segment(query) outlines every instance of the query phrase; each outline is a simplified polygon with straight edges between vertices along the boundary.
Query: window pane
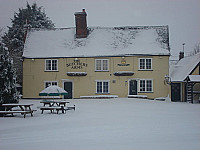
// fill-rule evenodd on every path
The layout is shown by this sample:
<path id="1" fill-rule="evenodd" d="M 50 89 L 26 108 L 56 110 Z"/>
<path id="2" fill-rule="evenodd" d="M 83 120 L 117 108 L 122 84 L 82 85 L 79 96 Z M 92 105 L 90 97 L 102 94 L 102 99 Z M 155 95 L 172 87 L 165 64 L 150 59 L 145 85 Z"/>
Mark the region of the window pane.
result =
<path id="1" fill-rule="evenodd" d="M 96 60 L 96 70 L 101 70 L 101 60 Z"/>
<path id="2" fill-rule="evenodd" d="M 102 93 L 102 82 L 97 82 L 97 93 Z"/>
<path id="3" fill-rule="evenodd" d="M 152 91 L 152 80 L 148 80 L 146 81 L 147 83 L 147 91 Z"/>
<path id="4" fill-rule="evenodd" d="M 52 60 L 52 70 L 57 70 L 57 60 Z"/>
<path id="5" fill-rule="evenodd" d="M 56 85 L 57 87 L 57 82 L 52 82 L 52 85 Z"/>
<path id="6" fill-rule="evenodd" d="M 152 59 L 146 59 L 146 69 L 152 69 L 151 65 L 152 67 L 151 63 L 152 65 L 151 60 Z"/>
<path id="7" fill-rule="evenodd" d="M 51 60 L 46 60 L 46 70 L 51 70 Z"/>
<path id="8" fill-rule="evenodd" d="M 140 59 L 140 69 L 145 69 L 145 59 Z"/>
<path id="9" fill-rule="evenodd" d="M 140 91 L 143 91 L 144 93 L 145 89 L 145 80 L 140 80 Z"/>
<path id="10" fill-rule="evenodd" d="M 51 82 L 46 82 L 45 84 L 45 88 L 49 87 L 50 85 L 51 87 Z"/>
<path id="11" fill-rule="evenodd" d="M 103 93 L 108 93 L 108 82 L 103 82 Z"/>
<path id="12" fill-rule="evenodd" d="M 103 60 L 103 70 L 108 70 L 108 60 Z"/>

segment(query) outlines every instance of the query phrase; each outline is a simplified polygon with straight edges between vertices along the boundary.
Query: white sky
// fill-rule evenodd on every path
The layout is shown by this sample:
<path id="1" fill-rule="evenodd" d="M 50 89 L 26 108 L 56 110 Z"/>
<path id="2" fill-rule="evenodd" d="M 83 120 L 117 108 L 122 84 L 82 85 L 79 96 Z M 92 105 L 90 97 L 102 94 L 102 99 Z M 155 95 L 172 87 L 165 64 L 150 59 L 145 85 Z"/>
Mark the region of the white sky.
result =
<path id="1" fill-rule="evenodd" d="M 48 17 L 55 23 L 56 27 L 75 27 L 74 12 L 81 11 L 83 7 L 86 9 L 87 15 L 88 26 L 103 26 L 107 27 L 122 26 L 152 25 L 169 25 L 170 33 L 170 43 L 172 55 L 177 55 L 183 48 L 182 44 L 186 42 L 185 49 L 186 54 L 192 51 L 195 45 L 200 42 L 200 21 L 199 17 L 200 11 L 200 0 L 0 0 L 0 27 L 6 28 L 6 26 L 10 26 L 11 22 L 10 18 L 13 18 L 14 12 L 18 12 L 18 8 L 25 7 L 27 1 L 31 4 L 35 1 L 39 6 L 43 6 Z"/>

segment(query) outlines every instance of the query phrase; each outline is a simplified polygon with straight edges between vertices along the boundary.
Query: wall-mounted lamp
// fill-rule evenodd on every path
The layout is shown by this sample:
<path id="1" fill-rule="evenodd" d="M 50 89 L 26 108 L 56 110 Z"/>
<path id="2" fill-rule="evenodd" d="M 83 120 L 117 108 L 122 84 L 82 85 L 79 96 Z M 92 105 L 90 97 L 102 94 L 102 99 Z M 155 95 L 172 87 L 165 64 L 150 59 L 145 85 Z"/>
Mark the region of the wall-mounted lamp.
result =
<path id="1" fill-rule="evenodd" d="M 171 77 L 170 79 L 169 75 L 165 75 L 165 82 L 168 84 L 172 83 L 171 82 Z"/>
<path id="2" fill-rule="evenodd" d="M 121 63 L 122 64 L 126 64 L 126 61 L 124 56 L 122 57 L 120 58 L 122 58 Z"/>
<path id="3" fill-rule="evenodd" d="M 80 60 L 78 58 L 74 58 L 74 62 L 78 62 Z"/>

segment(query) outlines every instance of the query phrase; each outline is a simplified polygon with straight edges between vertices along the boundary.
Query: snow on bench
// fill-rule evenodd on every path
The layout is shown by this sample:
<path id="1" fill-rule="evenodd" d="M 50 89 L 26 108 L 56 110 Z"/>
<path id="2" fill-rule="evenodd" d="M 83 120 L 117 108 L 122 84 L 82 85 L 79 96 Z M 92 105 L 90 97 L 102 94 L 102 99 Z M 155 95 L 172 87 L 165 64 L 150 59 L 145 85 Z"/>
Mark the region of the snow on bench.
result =
<path id="1" fill-rule="evenodd" d="M 36 110 L 30 110 L 32 111 L 28 110 L 27 111 L 17 110 L 12 110 L 10 111 L 0 111 L 0 114 L 3 114 L 3 117 L 5 117 L 5 115 L 10 114 L 13 116 L 15 116 L 12 114 L 16 113 L 20 113 L 25 116 L 23 117 L 25 118 L 27 113 L 28 115 L 30 113 L 32 117 L 33 115 L 31 114 L 35 111 L 38 111 Z"/>
<path id="2" fill-rule="evenodd" d="M 61 108 L 62 107 L 40 107 L 40 110 L 42 110 L 41 114 L 43 114 L 44 110 L 50 110 L 51 114 L 54 110 Z"/>
<path id="3" fill-rule="evenodd" d="M 128 98 L 140 98 L 147 99 L 147 95 L 128 95 Z"/>
<path id="4" fill-rule="evenodd" d="M 56 110 L 58 115 L 59 110 L 60 112 L 61 110 L 63 114 L 64 113 L 68 110 L 72 110 L 72 108 L 75 112 L 75 105 L 72 106 L 71 106 L 63 107 L 65 106 L 55 107 L 40 107 L 40 110 L 42 110 L 41 114 L 43 114 L 44 110 L 50 110 L 51 114 L 52 113 Z"/>
<path id="5" fill-rule="evenodd" d="M 116 95 L 96 95 L 92 96 L 80 96 L 81 99 L 101 99 L 114 98 L 118 98 L 118 96 Z"/>
<path id="6" fill-rule="evenodd" d="M 67 110 L 72 110 L 72 108 L 75 112 L 75 105 L 71 106 L 67 106 Z"/>

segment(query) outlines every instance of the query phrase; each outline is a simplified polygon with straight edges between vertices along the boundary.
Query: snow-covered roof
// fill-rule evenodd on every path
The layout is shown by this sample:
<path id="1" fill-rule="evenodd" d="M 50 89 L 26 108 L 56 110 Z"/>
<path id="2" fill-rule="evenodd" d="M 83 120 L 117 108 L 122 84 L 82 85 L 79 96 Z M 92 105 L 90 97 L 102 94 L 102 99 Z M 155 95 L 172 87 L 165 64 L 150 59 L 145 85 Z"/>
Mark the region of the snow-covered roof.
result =
<path id="1" fill-rule="evenodd" d="M 177 81 L 178 82 L 183 82 L 187 77 L 187 76 L 191 74 L 195 67 L 199 64 L 200 60 L 200 53 L 197 54 L 193 56 L 190 56 L 183 58 L 175 65 L 171 65 L 170 68 L 170 73 L 171 81 L 173 82 Z"/>
<path id="2" fill-rule="evenodd" d="M 135 27 L 116 27 L 112 28 L 108 27 L 97 27 L 89 28 L 89 33 L 87 38 L 75 38 L 75 28 L 71 28 L 48 30 L 34 30 L 30 31 L 27 37 L 25 44 L 24 50 L 23 57 L 28 58 L 37 58 L 76 57 L 86 57 L 109 56 L 144 55 L 169 55 L 169 41 L 168 26 L 139 26 Z"/>
<path id="3" fill-rule="evenodd" d="M 200 75 L 189 75 L 189 78 L 191 82 L 200 82 Z"/>

